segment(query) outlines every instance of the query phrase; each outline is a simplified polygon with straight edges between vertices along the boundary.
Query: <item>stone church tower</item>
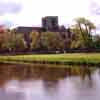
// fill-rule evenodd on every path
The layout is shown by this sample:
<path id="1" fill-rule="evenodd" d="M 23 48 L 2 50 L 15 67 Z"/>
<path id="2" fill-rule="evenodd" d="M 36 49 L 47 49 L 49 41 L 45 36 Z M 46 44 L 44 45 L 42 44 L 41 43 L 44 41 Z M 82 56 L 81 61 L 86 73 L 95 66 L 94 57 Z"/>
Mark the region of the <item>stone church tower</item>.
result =
<path id="1" fill-rule="evenodd" d="M 42 27 L 48 31 L 54 31 L 58 30 L 59 25 L 58 24 L 58 16 L 46 16 L 48 17 L 43 17 L 42 20 Z"/>

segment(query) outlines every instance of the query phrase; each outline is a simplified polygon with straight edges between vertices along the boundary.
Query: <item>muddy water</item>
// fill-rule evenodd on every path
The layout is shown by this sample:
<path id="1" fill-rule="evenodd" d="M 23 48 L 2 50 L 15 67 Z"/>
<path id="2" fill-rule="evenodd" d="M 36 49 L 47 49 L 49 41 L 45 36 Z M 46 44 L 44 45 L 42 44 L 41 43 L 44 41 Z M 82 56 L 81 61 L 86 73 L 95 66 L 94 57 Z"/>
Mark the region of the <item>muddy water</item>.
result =
<path id="1" fill-rule="evenodd" d="M 74 68 L 61 68 L 49 65 L 34 65 L 30 66 L 26 65 L 7 65 L 1 64 L 0 67 L 0 100 L 100 100 L 100 73 L 99 69 L 93 68 L 89 68 L 86 66 L 71 66 Z"/>

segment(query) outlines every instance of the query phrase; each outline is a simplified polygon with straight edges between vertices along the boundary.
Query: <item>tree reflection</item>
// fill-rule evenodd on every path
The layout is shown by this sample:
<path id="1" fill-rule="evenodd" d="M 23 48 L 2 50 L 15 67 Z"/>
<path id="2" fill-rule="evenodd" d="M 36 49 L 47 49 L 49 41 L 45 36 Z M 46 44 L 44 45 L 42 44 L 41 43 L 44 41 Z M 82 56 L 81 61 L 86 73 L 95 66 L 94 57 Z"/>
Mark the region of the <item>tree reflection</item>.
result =
<path id="1" fill-rule="evenodd" d="M 83 84 L 85 81 L 86 85 L 87 87 L 92 88 L 93 86 L 92 73 L 92 69 L 88 67 L 90 66 L 86 65 L 82 65 L 81 68 L 81 77 L 83 81 L 82 80 Z M 86 82 L 85 80 L 87 78 Z"/>
<path id="2" fill-rule="evenodd" d="M 88 65 L 82 65 L 81 68 L 81 77 L 84 81 L 86 77 L 90 80 L 92 80 L 91 75 L 91 70 Z"/>
<path id="3" fill-rule="evenodd" d="M 58 88 L 59 80 L 43 80 L 43 85 L 46 92 L 47 93 L 53 95 L 57 92 Z"/>

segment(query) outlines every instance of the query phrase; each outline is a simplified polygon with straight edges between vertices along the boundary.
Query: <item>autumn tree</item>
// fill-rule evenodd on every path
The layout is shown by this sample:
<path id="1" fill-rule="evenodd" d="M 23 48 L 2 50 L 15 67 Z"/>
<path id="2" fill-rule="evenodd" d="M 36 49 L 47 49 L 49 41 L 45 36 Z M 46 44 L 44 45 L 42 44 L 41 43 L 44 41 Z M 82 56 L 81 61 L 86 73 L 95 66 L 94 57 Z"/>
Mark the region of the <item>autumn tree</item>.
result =
<path id="1" fill-rule="evenodd" d="M 31 43 L 31 49 L 36 49 L 40 48 L 40 44 L 39 43 L 40 39 L 39 32 L 32 32 L 30 33 Z"/>
<path id="2" fill-rule="evenodd" d="M 57 50 L 65 48 L 64 47 L 64 40 L 63 42 L 58 32 L 44 32 L 43 34 L 42 32 L 41 42 L 42 40 L 43 47 L 48 49 L 49 50 Z"/>
<path id="3" fill-rule="evenodd" d="M 17 34 L 14 32 L 10 32 L 6 33 L 6 35 L 7 38 L 6 39 L 3 43 L 3 48 L 8 49 L 10 52 L 15 51 L 21 51 L 25 49 L 26 48 L 26 44 L 25 43 L 23 34 Z"/>

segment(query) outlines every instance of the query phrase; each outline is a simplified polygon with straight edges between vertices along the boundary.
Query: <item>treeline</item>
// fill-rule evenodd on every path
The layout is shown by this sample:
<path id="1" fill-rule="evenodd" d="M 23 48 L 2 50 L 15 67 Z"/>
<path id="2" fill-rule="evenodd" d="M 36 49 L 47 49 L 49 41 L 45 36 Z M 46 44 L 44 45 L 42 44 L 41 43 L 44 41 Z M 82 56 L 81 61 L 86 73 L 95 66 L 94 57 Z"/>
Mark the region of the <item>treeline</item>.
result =
<path id="1" fill-rule="evenodd" d="M 20 33 L 16 33 L 16 31 L 14 30 L 8 30 L 4 33 L 0 33 L 0 52 L 14 52 L 21 51 L 19 52 L 37 51 L 43 51 L 41 50 L 50 51 L 54 50 L 57 51 L 62 51 L 74 49 L 100 49 L 100 35 L 92 35 L 96 28 L 94 24 L 90 21 L 84 18 L 79 18 L 75 19 L 75 24 L 70 27 L 66 32 L 36 32 L 26 33 L 28 34 L 27 36 L 24 34 Z"/>

